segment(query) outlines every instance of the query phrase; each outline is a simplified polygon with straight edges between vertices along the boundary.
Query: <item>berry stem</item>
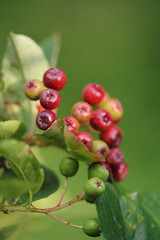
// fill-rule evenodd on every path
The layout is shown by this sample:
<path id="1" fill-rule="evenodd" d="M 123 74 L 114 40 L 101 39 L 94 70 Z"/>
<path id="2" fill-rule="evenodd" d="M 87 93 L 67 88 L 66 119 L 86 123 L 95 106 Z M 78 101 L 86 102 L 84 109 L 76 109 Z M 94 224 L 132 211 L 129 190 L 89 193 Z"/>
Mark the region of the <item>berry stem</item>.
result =
<path id="1" fill-rule="evenodd" d="M 60 206 L 63 199 L 66 191 L 67 189 L 68 178 L 66 177 L 64 182 L 63 189 L 60 199 L 57 205 L 57 207 Z"/>
<path id="2" fill-rule="evenodd" d="M 46 212 L 50 212 L 55 211 L 59 209 L 61 209 L 68 206 L 72 205 L 72 204 L 77 202 L 83 199 L 84 199 L 85 194 L 84 191 L 84 189 L 82 192 L 70 201 L 64 204 L 55 206 L 56 207 L 45 209 L 38 209 L 38 211 Z"/>
<path id="3" fill-rule="evenodd" d="M 46 212 L 46 214 L 59 221 L 70 226 L 77 228 L 81 228 L 82 230 L 83 227 L 79 225 L 73 224 L 69 222 L 57 217 L 54 215 L 48 212 Z"/>

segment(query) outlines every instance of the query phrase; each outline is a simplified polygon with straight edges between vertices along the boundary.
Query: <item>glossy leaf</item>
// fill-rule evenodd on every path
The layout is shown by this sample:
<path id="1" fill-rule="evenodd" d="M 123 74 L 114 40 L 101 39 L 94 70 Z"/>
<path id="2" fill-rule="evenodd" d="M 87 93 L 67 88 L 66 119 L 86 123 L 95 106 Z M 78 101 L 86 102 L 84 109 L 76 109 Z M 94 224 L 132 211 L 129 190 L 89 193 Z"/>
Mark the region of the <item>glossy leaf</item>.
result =
<path id="1" fill-rule="evenodd" d="M 160 240 L 160 203 L 159 201 L 160 193 L 147 193 L 139 195 L 137 192 L 130 192 L 126 191 L 121 187 L 112 187 L 111 184 L 107 184 L 105 193 L 100 196 L 96 201 L 96 205 L 99 218 L 101 225 L 103 237 L 108 240 L 112 239 L 112 240 L 116 239 L 137 240 Z"/>
<path id="2" fill-rule="evenodd" d="M 24 124 L 21 122 L 17 120 L 9 120 L 11 121 L 6 121 L 0 122 L 0 139 L 9 138 L 18 138 L 22 137 L 25 132 L 26 128 Z"/>
<path id="3" fill-rule="evenodd" d="M 46 57 L 48 60 L 51 66 L 52 67 L 56 67 L 57 64 L 60 51 L 61 43 L 61 37 L 60 33 L 54 33 L 53 35 L 45 39 L 40 45 L 42 48 Z"/>
<path id="4" fill-rule="evenodd" d="M 82 142 L 78 140 L 76 136 L 69 131 L 63 120 L 59 120 L 52 124 L 50 128 L 46 130 L 42 136 L 42 137 L 38 138 L 45 142 L 45 138 L 47 143 L 48 143 L 48 138 L 50 142 L 49 143 L 53 145 L 61 148 L 67 152 L 74 158 L 80 161 L 91 163 L 96 162 L 102 162 L 105 160 L 100 158 L 95 154 L 94 154 L 91 152 L 89 152 Z"/>
<path id="5" fill-rule="evenodd" d="M 29 185 L 32 192 L 34 194 L 39 190 L 42 185 L 44 180 L 44 176 L 43 169 L 41 168 L 39 163 L 35 156 L 32 152 L 29 146 L 23 142 L 18 142 L 14 140 L 10 139 L 12 140 L 6 139 L 8 140 L 2 140 L 0 143 L 0 153 L 8 162 L 10 167 L 19 179 L 23 180 L 25 183 Z"/>
<path id="6" fill-rule="evenodd" d="M 101 227 L 103 237 L 108 240 L 126 240 L 126 232 L 125 225 L 120 206 L 119 200 L 117 194 L 110 183 L 107 183 L 106 186 L 105 192 L 99 197 L 96 200 L 96 206 Z"/>
<path id="7" fill-rule="evenodd" d="M 25 122 L 25 123 L 30 125 L 34 121 L 34 117 L 37 111 L 35 105 L 35 101 L 29 101 L 26 97 L 23 90 L 25 82 L 31 79 L 37 78 L 37 79 L 41 80 L 45 71 L 49 68 L 49 65 L 42 50 L 33 40 L 26 36 L 18 34 L 10 33 L 9 37 L 6 52 L 2 64 L 2 81 L 0 84 L 4 86 L 3 91 L 1 94 L 1 98 L 3 99 L 3 104 L 0 105 L 1 109 L 0 113 L 5 113 L 0 116 L 3 119 L 17 119 Z"/>

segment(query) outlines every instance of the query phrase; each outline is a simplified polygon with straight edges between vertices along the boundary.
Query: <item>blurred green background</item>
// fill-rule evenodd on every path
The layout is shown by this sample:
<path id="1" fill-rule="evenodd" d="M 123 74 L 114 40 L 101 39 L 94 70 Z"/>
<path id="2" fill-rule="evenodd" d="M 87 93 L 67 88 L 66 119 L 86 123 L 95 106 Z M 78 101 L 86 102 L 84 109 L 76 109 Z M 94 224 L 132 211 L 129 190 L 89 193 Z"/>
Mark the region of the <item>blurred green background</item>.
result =
<path id="1" fill-rule="evenodd" d="M 59 115 L 61 117 L 69 115 L 73 104 L 81 99 L 81 91 L 86 84 L 90 82 L 95 82 L 101 84 L 109 92 L 111 96 L 120 99 L 123 105 L 125 112 L 123 120 L 120 124 L 124 133 L 123 143 L 121 147 L 125 154 L 125 158 L 130 168 L 130 173 L 123 185 L 128 189 L 140 191 L 157 190 L 160 188 L 159 174 L 160 168 L 160 159 L 159 155 L 160 143 L 160 126 L 160 69 L 159 65 L 160 55 L 160 33 L 159 28 L 160 16 L 159 12 L 160 8 L 160 1 L 156 0 L 151 1 L 145 0 L 123 1 L 95 0 L 76 1 L 74 0 L 30 0 L 26 1 L 18 0 L 0 0 L 0 30 L 1 34 L 0 43 L 0 63 L 5 49 L 7 36 L 10 31 L 27 35 L 39 42 L 56 31 L 62 32 L 62 46 L 58 66 L 65 71 L 68 77 L 68 83 L 66 87 L 62 92 L 62 102 Z M 46 216 L 18 214 L 7 216 L 0 214 L 0 227 L 4 227 L 12 224 L 21 223 L 11 239 L 21 240 L 46 239 L 48 240 L 56 238 L 62 239 L 90 239 L 79 230 L 76 230 L 55 221 Z M 86 203 L 80 203 L 67 210 L 59 212 L 58 216 L 78 224 L 82 224 L 87 217 L 96 216 L 95 207 Z M 59 176 L 58 163 L 65 153 L 55 149 L 48 148 L 39 152 L 35 149 L 46 166 L 50 167 L 56 171 Z M 82 189 L 86 179 L 86 168 L 82 163 L 79 173 L 70 182 L 66 200 L 78 194 Z M 55 195 L 36 204 L 46 207 L 52 206 L 54 201 L 58 199 L 60 192 L 59 190 Z M 63 183 L 63 177 L 59 178 Z"/>

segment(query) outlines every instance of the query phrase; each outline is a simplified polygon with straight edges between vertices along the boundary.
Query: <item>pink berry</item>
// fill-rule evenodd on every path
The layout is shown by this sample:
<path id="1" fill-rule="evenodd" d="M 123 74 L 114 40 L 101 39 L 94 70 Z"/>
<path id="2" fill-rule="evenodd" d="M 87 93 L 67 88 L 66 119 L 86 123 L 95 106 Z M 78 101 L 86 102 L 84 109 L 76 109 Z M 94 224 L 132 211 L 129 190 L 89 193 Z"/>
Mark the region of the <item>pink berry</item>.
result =
<path id="1" fill-rule="evenodd" d="M 106 111 L 102 109 L 98 109 L 96 110 L 92 113 L 91 122 L 92 127 L 97 130 L 103 131 L 107 129 L 113 122 L 112 117 L 109 112 Z"/>
<path id="2" fill-rule="evenodd" d="M 122 138 L 122 132 L 120 128 L 115 125 L 111 125 L 111 126 L 106 129 L 108 130 L 103 131 L 100 136 L 100 139 L 107 143 L 108 144 L 110 148 L 114 148 L 119 146 L 121 144 Z"/>
<path id="3" fill-rule="evenodd" d="M 69 117 L 65 117 L 64 120 L 68 128 L 72 133 L 76 133 L 78 131 L 79 127 L 79 123 L 77 119 L 71 116 L 67 116 Z"/>
<path id="4" fill-rule="evenodd" d="M 41 129 L 41 130 L 45 130 L 51 126 L 55 121 L 56 119 L 57 121 L 57 115 L 53 112 L 48 110 L 44 110 L 44 111 L 39 112 L 36 118 L 36 121 L 37 127 Z"/>
<path id="5" fill-rule="evenodd" d="M 119 100 L 114 98 L 109 98 L 111 99 L 108 99 L 105 103 L 102 108 L 109 112 L 112 116 L 113 119 L 115 123 L 117 123 L 121 120 L 123 113 L 123 108 Z"/>
<path id="6" fill-rule="evenodd" d="M 79 102 L 75 104 L 72 109 L 72 115 L 81 123 L 86 123 L 90 121 L 92 113 L 92 109 L 90 105 L 88 103 L 84 102 Z"/>
<path id="7" fill-rule="evenodd" d="M 81 131 L 82 132 L 78 132 L 76 135 L 79 140 L 89 149 L 87 150 L 91 150 L 93 142 L 93 139 L 91 135 L 87 132 Z"/>
<path id="8" fill-rule="evenodd" d="M 102 86 L 99 85 L 94 83 L 92 83 L 88 84 L 83 90 L 82 95 L 83 100 L 87 102 L 92 105 L 96 105 L 100 103 L 102 100 L 105 94 L 105 91 Z"/>
<path id="9" fill-rule="evenodd" d="M 116 166 L 120 164 L 124 161 L 124 154 L 117 148 L 112 148 L 109 152 L 108 156 L 107 157 L 107 162 L 112 166 Z"/>
<path id="10" fill-rule="evenodd" d="M 52 89 L 47 89 L 43 91 L 40 96 L 40 102 L 42 106 L 43 108 L 44 106 L 44 108 L 49 110 L 54 109 L 58 107 L 61 101 L 61 98 L 59 94 L 56 90 Z"/>
<path id="11" fill-rule="evenodd" d="M 122 163 L 119 165 L 114 169 L 113 170 L 113 175 L 116 181 L 122 181 L 127 177 L 129 170 L 128 165 L 127 164 L 123 162 L 124 163 Z"/>
<path id="12" fill-rule="evenodd" d="M 47 88 L 51 88 L 60 91 L 58 90 L 62 90 L 66 84 L 67 80 L 66 76 L 64 72 L 64 71 L 61 70 L 57 68 L 50 68 L 50 69 L 46 71 L 43 77 L 43 80 L 44 84 Z"/>

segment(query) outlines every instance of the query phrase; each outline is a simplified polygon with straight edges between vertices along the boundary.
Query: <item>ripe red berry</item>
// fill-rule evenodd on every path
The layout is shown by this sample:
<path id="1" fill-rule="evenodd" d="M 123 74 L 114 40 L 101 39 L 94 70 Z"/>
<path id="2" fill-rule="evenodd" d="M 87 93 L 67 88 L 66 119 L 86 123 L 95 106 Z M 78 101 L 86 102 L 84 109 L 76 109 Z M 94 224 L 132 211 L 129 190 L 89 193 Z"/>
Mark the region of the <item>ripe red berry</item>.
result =
<path id="1" fill-rule="evenodd" d="M 98 109 L 96 110 L 92 113 L 91 122 L 92 127 L 97 130 L 103 131 L 107 129 L 113 122 L 112 117 L 109 112 L 106 111 L 102 109 Z"/>
<path id="2" fill-rule="evenodd" d="M 93 142 L 93 139 L 91 135 L 87 132 L 81 131 L 82 132 L 78 132 L 76 135 L 79 140 L 89 149 L 87 150 L 91 150 Z"/>
<path id="3" fill-rule="evenodd" d="M 113 170 L 113 175 L 116 181 L 122 181 L 127 177 L 129 170 L 128 165 L 127 164 L 123 162 L 124 163 L 122 163 L 119 165 L 114 169 Z"/>
<path id="4" fill-rule="evenodd" d="M 75 104 L 72 109 L 72 115 L 81 123 L 86 123 L 90 121 L 92 113 L 92 109 L 90 105 L 88 103 L 84 102 L 79 102 Z"/>
<path id="5" fill-rule="evenodd" d="M 120 128 L 115 125 L 111 125 L 111 126 L 106 129 L 108 130 L 103 131 L 100 136 L 100 139 L 104 141 L 108 144 L 110 148 L 114 148 L 119 146 L 121 144 L 122 138 L 122 132 Z"/>
<path id="6" fill-rule="evenodd" d="M 57 121 L 57 116 L 54 112 L 47 110 L 45 110 L 39 113 L 38 114 L 36 118 L 36 121 L 37 127 L 41 129 L 41 130 L 45 130 L 51 126 L 55 121 L 56 119 Z"/>
<path id="7" fill-rule="evenodd" d="M 47 89 L 43 91 L 40 96 L 40 102 L 42 106 L 43 108 L 44 106 L 44 108 L 49 110 L 54 109 L 58 107 L 61 101 L 61 98 L 59 94 L 56 90 L 51 89 Z"/>
<path id="8" fill-rule="evenodd" d="M 116 166 L 120 164 L 124 161 L 124 154 L 117 148 L 112 148 L 109 152 L 108 156 L 107 157 L 107 162 L 112 166 Z"/>
<path id="9" fill-rule="evenodd" d="M 82 96 L 83 100 L 87 102 L 92 105 L 96 105 L 100 103 L 102 100 L 105 94 L 105 91 L 102 86 L 99 85 L 94 83 L 91 83 L 87 85 L 84 89 L 82 93 Z"/>
<path id="10" fill-rule="evenodd" d="M 79 127 L 79 123 L 77 119 L 71 116 L 67 116 L 69 117 L 65 117 L 64 120 L 68 128 L 72 133 L 76 133 L 78 131 Z"/>
<path id="11" fill-rule="evenodd" d="M 111 99 L 108 99 L 105 103 L 102 108 L 106 110 L 111 114 L 113 119 L 115 123 L 117 123 L 121 120 L 123 113 L 123 108 L 119 100 L 114 98 L 109 98 Z"/>
<path id="12" fill-rule="evenodd" d="M 67 80 L 66 76 L 64 72 L 64 71 L 61 70 L 57 68 L 50 68 L 50 69 L 46 71 L 43 77 L 43 80 L 44 84 L 47 88 L 51 88 L 60 91 L 58 90 L 62 90 L 66 84 Z"/>

